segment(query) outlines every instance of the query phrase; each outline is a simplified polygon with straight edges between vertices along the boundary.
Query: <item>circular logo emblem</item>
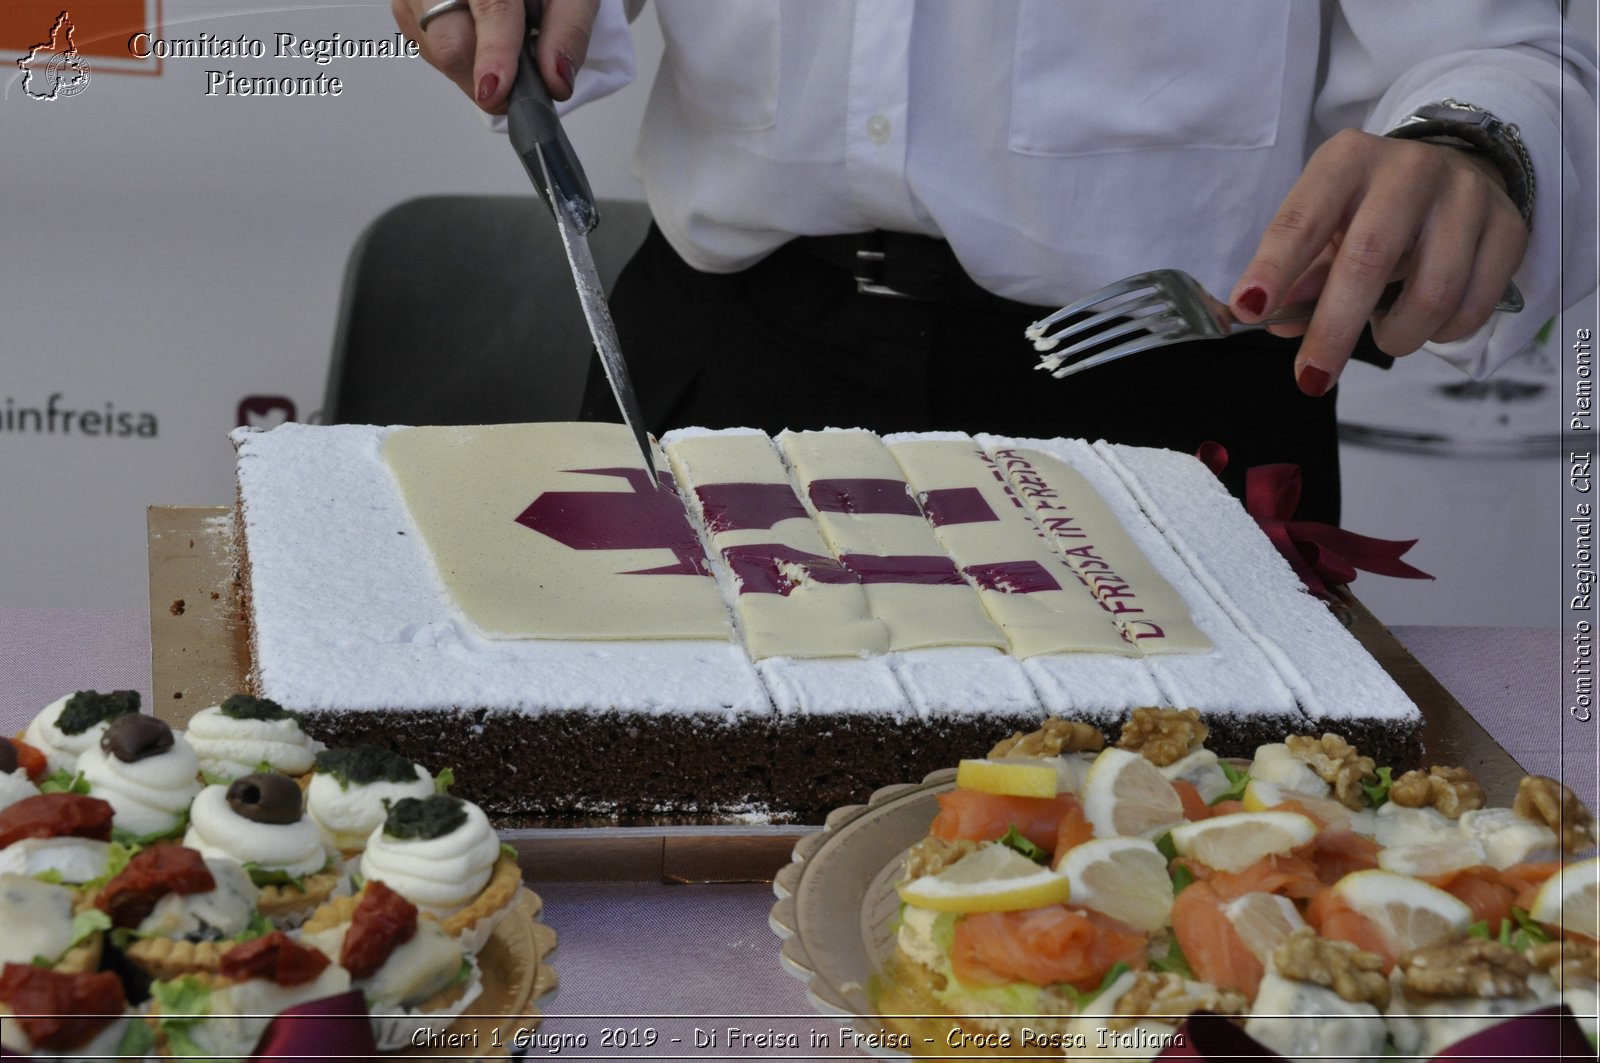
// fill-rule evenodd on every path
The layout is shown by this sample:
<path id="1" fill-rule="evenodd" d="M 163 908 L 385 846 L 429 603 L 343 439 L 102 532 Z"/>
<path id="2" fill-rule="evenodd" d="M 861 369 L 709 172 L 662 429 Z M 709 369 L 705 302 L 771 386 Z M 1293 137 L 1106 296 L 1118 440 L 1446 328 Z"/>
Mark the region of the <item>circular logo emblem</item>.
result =
<path id="1" fill-rule="evenodd" d="M 76 51 L 57 54 L 51 58 L 47 66 L 47 76 L 53 85 L 52 96 L 56 98 L 66 98 L 78 95 L 87 87 L 90 80 L 90 72 L 88 66 Z"/>

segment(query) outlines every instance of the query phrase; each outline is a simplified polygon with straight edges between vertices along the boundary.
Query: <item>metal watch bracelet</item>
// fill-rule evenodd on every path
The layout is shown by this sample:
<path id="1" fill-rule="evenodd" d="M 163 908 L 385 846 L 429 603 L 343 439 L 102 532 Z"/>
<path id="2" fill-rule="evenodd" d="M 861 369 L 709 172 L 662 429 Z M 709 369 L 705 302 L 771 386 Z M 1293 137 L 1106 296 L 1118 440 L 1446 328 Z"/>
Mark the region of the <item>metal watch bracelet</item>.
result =
<path id="1" fill-rule="evenodd" d="M 1420 107 L 1386 134 L 1390 138 L 1423 140 L 1463 147 L 1481 154 L 1495 164 L 1505 179 L 1507 192 L 1526 225 L 1531 227 L 1536 191 L 1535 175 L 1530 156 L 1515 124 L 1502 121 L 1489 112 L 1474 105 L 1448 98 L 1438 103 Z"/>

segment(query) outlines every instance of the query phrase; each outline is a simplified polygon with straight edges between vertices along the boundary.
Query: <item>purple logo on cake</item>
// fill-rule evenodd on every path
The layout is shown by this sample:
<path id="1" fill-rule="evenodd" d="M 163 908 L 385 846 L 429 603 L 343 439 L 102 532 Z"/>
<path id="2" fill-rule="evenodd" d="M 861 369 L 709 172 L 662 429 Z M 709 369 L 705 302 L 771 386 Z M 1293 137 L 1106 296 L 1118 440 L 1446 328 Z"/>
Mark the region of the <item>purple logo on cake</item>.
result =
<path id="1" fill-rule="evenodd" d="M 701 504 L 707 529 L 715 535 L 726 531 L 768 529 L 786 519 L 808 520 L 809 515 L 787 483 L 751 483 L 731 482 L 705 485 L 696 488 L 696 496 Z"/>
<path id="2" fill-rule="evenodd" d="M 781 544 L 753 544 L 726 548 L 721 553 L 739 582 L 739 593 L 770 593 L 786 596 L 805 579 L 826 585 L 851 584 L 857 582 L 857 577 L 833 558 L 809 553 Z"/>
<path id="3" fill-rule="evenodd" d="M 919 511 L 904 481 L 884 478 L 836 478 L 813 480 L 808 489 L 809 498 L 819 511 L 855 515 L 896 515 L 919 516 Z"/>
<path id="4" fill-rule="evenodd" d="M 953 560 L 943 555 L 921 555 L 887 556 L 860 554 L 846 554 L 841 559 L 842 564 L 859 578 L 862 584 L 886 583 L 926 585 L 965 585 Z"/>
<path id="5" fill-rule="evenodd" d="M 999 521 L 998 517 L 985 499 L 981 490 L 975 487 L 932 489 L 922 496 L 923 507 L 930 522 L 936 527 L 951 525 Z"/>
<path id="6" fill-rule="evenodd" d="M 1010 594 L 1023 594 L 1063 589 L 1061 585 L 1041 563 L 1030 561 L 996 562 L 967 566 L 965 571 L 980 588 Z"/>
<path id="7" fill-rule="evenodd" d="M 543 492 L 515 519 L 517 523 L 576 550 L 669 550 L 677 559 L 676 564 L 618 574 L 665 575 L 710 575 L 704 553 L 668 475 L 662 473 L 660 491 L 654 488 L 643 468 L 597 468 L 565 470 L 574 473 L 619 477 L 627 482 L 631 490 L 623 492 L 578 491 Z"/>

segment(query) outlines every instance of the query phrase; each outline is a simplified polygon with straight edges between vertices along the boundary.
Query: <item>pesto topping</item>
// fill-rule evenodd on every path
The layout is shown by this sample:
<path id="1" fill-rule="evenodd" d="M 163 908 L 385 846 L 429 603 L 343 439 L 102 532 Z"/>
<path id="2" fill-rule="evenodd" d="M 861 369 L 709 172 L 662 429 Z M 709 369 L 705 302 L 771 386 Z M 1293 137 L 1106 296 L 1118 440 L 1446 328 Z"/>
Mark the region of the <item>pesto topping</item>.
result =
<path id="1" fill-rule="evenodd" d="M 398 840 L 427 840 L 445 836 L 463 825 L 467 818 L 463 799 L 436 793 L 426 798 L 404 798 L 390 805 L 384 827 L 384 833 Z"/>
<path id="2" fill-rule="evenodd" d="M 419 777 L 415 764 L 406 758 L 376 744 L 362 744 L 356 746 L 324 750 L 315 756 L 315 771 L 333 776 L 345 789 L 352 785 L 365 785 L 377 782 L 403 783 L 417 781 Z"/>
<path id="3" fill-rule="evenodd" d="M 137 691 L 125 690 L 102 693 L 93 690 L 76 692 L 69 698 L 57 718 L 56 725 L 64 734 L 71 735 L 81 734 L 100 722 L 140 711 L 140 696 Z"/>
<path id="4" fill-rule="evenodd" d="M 242 694 L 235 694 L 224 700 L 219 707 L 222 714 L 234 719 L 271 721 L 296 718 L 293 714 L 273 700 Z"/>

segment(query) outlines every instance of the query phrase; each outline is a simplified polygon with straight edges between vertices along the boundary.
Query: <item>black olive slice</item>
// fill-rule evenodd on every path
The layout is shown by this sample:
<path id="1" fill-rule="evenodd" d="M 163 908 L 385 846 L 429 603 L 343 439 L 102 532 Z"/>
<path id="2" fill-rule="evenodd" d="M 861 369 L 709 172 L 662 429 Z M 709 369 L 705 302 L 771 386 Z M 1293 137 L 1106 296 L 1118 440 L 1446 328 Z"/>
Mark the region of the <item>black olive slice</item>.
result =
<path id="1" fill-rule="evenodd" d="M 254 822 L 266 824 L 293 824 L 301 818 L 303 803 L 302 791 L 296 781 L 280 773 L 264 772 L 241 777 L 230 785 L 226 797 L 229 805 L 235 813 Z"/>
<path id="2" fill-rule="evenodd" d="M 100 746 L 108 754 L 125 763 L 133 763 L 171 750 L 175 742 L 171 727 L 164 721 L 149 715 L 134 713 L 120 716 L 114 719 L 100 738 Z"/>

